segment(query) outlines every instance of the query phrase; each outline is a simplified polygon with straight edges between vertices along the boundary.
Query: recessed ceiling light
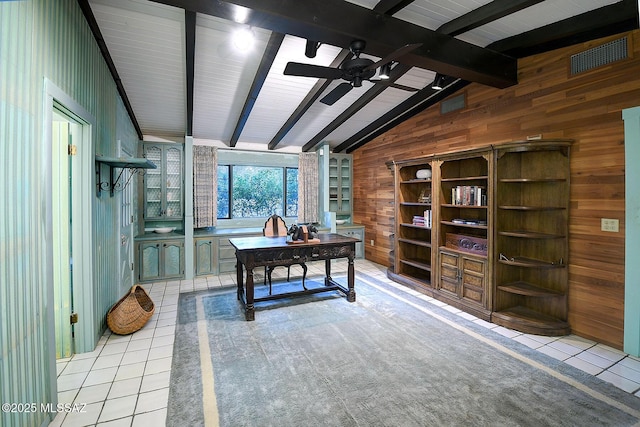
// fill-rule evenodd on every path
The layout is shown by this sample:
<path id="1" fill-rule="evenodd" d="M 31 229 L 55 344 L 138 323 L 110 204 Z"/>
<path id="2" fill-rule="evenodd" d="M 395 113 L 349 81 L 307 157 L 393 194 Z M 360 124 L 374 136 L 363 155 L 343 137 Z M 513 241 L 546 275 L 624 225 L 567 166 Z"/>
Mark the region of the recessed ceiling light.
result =
<path id="1" fill-rule="evenodd" d="M 234 47 L 240 51 L 245 52 L 252 48 L 255 40 L 255 36 L 252 29 L 248 27 L 242 27 L 234 32 L 233 37 L 233 43 Z"/>

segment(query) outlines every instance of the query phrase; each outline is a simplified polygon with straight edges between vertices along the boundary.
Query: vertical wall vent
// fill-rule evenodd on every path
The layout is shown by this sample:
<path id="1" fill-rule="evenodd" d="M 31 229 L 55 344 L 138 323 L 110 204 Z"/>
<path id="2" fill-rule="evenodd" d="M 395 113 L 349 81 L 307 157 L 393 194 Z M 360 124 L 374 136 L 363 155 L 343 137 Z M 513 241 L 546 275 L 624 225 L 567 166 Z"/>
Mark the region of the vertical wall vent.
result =
<path id="1" fill-rule="evenodd" d="M 601 45 L 571 56 L 571 75 L 575 75 L 584 72 L 621 60 L 628 58 L 627 37 L 624 37 Z"/>

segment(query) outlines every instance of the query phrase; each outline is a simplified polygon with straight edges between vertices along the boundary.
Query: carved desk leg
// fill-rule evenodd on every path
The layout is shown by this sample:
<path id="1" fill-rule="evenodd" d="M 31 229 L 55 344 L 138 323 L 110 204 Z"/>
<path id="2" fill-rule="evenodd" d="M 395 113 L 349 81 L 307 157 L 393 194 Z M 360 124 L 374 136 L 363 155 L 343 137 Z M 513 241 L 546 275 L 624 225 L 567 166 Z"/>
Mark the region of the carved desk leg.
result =
<path id="1" fill-rule="evenodd" d="M 326 275 L 324 282 L 325 286 L 329 286 L 331 283 L 330 284 L 331 278 L 331 259 L 326 259 L 325 262 L 325 277 Z"/>
<path id="2" fill-rule="evenodd" d="M 237 299 L 240 301 L 244 292 L 243 268 L 243 264 L 238 257 L 236 266 L 237 272 Z"/>
<path id="3" fill-rule="evenodd" d="M 354 257 L 354 253 L 355 252 L 351 251 L 348 257 L 348 291 L 347 300 L 350 302 L 355 302 L 356 298 L 356 295 L 354 287 L 355 278 Z"/>
<path id="4" fill-rule="evenodd" d="M 248 265 L 244 264 L 247 272 L 246 291 L 245 319 L 248 321 L 252 321 L 255 320 L 254 295 L 254 285 L 253 266 Z"/>

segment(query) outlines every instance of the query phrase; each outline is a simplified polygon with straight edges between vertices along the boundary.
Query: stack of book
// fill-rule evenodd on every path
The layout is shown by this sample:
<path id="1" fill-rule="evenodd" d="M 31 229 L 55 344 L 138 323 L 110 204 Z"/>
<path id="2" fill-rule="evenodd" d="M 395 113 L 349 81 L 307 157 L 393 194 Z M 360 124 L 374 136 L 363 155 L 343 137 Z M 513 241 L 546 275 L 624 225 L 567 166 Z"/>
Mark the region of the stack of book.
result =
<path id="1" fill-rule="evenodd" d="M 452 188 L 452 205 L 471 206 L 486 206 L 487 202 L 486 197 L 486 188 L 479 186 L 459 186 Z"/>
<path id="2" fill-rule="evenodd" d="M 428 228 L 432 228 L 432 211 L 430 210 L 425 210 L 424 212 L 424 216 L 414 216 L 413 219 L 413 225 L 420 226 Z"/>

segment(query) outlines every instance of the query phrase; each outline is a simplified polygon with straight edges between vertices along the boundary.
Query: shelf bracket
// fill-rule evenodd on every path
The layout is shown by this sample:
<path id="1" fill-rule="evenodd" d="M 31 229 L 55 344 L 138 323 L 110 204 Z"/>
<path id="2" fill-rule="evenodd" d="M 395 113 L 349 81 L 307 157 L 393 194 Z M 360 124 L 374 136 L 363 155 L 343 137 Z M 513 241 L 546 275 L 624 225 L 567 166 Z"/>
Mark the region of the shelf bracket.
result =
<path id="1" fill-rule="evenodd" d="M 144 174 L 147 169 L 154 169 L 158 167 L 155 164 L 144 158 L 113 158 L 96 156 L 96 174 L 97 196 L 100 197 L 102 191 L 110 190 L 110 197 L 114 196 L 115 191 L 123 191 L 127 186 L 135 174 Z M 102 181 L 102 165 L 108 165 L 110 168 L 108 181 Z M 126 182 L 120 182 L 125 168 L 131 172 Z M 120 168 L 120 172 L 116 176 L 115 169 Z"/>

